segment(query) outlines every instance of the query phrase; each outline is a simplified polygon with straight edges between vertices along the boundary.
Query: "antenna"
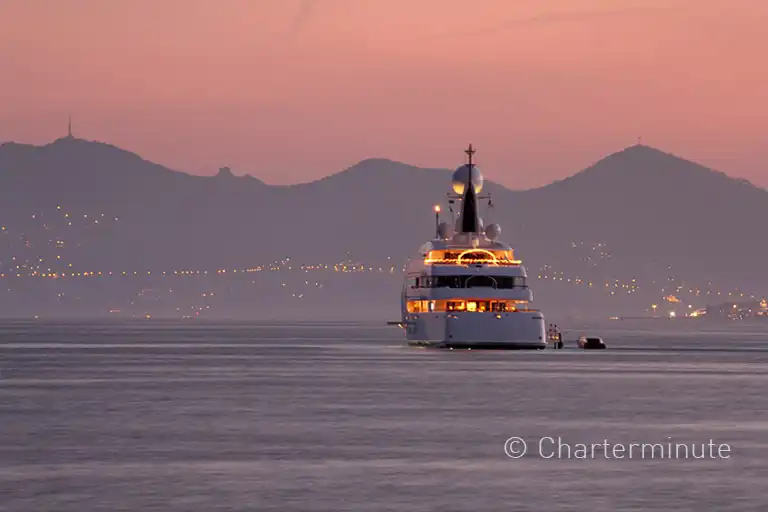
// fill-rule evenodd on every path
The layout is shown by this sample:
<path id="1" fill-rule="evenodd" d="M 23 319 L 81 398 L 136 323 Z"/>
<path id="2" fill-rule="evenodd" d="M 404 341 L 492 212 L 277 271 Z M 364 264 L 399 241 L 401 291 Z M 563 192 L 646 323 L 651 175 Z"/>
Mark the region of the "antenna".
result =
<path id="1" fill-rule="evenodd" d="M 70 113 L 68 123 L 68 137 L 71 138 L 73 137 L 72 130 L 72 117 Z"/>
<path id="2" fill-rule="evenodd" d="M 470 175 L 471 175 L 471 171 L 474 164 L 473 163 L 473 156 L 476 152 L 473 148 L 472 144 L 470 142 L 468 149 L 464 151 L 468 156 L 468 167 L 470 171 Z"/>

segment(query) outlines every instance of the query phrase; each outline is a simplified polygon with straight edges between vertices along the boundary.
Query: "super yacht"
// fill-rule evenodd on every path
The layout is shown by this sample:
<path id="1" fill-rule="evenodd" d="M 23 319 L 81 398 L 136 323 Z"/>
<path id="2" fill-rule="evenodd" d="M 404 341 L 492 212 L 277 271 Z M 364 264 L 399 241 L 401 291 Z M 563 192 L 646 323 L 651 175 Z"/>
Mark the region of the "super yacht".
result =
<path id="1" fill-rule="evenodd" d="M 403 328 L 407 342 L 411 345 L 445 348 L 482 349 L 542 349 L 547 345 L 544 315 L 531 307 L 534 295 L 528 285 L 525 267 L 515 256 L 511 246 L 499 240 L 501 229 L 498 224 L 484 225 L 479 212 L 479 200 L 491 197 L 481 195 L 484 178 L 473 162 L 474 150 L 471 144 L 466 151 L 469 160 L 453 173 L 451 192 L 447 194 L 450 212 L 455 216 L 452 222 L 440 222 L 441 205 L 435 205 L 436 221 L 435 237 L 423 245 L 415 256 L 408 261 L 401 297 L 402 321 L 394 322 Z"/>

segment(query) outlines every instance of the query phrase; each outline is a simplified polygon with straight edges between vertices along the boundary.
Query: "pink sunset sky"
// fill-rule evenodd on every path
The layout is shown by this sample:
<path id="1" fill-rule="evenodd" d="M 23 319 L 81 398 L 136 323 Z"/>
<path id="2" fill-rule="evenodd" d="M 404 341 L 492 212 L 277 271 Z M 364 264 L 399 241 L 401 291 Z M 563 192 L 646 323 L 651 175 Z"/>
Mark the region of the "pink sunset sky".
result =
<path id="1" fill-rule="evenodd" d="M 428 167 L 455 167 L 463 162 L 465 145 L 472 141 L 485 176 L 513 188 L 536 187 L 576 172 L 603 156 L 641 140 L 645 143 L 768 187 L 768 0 L 23 0 L 1 0 L 0 11 L 0 140 L 43 144 L 66 133 L 67 115 L 73 114 L 75 136 L 112 143 L 169 167 L 197 174 L 214 174 L 219 166 L 231 166 L 236 174 L 249 173 L 273 184 L 312 180 L 338 171 L 368 157 L 384 157 Z"/>

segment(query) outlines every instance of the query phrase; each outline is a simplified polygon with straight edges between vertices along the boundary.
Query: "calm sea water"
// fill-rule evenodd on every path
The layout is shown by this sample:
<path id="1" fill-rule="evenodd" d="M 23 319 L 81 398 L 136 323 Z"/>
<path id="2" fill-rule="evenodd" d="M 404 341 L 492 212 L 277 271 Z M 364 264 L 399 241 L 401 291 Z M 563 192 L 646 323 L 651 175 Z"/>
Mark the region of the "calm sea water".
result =
<path id="1" fill-rule="evenodd" d="M 0 511 L 231 510 L 286 511 L 537 510 L 641 511 L 650 510 L 768 510 L 768 334 L 765 326 L 629 325 L 619 322 L 596 328 L 609 344 L 608 351 L 551 350 L 532 352 L 436 351 L 403 347 L 398 329 L 371 324 L 262 324 L 166 323 L 152 321 L 122 323 L 0 323 Z M 606 459 L 601 449 L 593 459 L 543 458 L 537 447 L 541 437 L 561 437 L 564 443 L 702 443 L 711 440 L 731 446 L 730 459 Z M 505 455 L 504 441 L 515 435 L 528 442 L 527 455 L 515 460 Z"/>

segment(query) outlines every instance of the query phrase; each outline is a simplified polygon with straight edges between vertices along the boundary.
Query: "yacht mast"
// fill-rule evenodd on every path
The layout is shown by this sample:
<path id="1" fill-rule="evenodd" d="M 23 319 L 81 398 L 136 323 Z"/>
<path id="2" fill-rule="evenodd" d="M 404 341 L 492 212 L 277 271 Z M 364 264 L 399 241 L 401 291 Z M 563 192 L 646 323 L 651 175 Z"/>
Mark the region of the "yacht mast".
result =
<path id="1" fill-rule="evenodd" d="M 473 171 L 474 165 L 473 160 L 473 156 L 475 152 L 471 143 L 465 152 L 468 156 L 468 165 L 467 163 L 468 174 L 467 183 L 462 202 L 461 225 L 461 233 L 478 233 L 480 229 L 480 221 L 475 190 L 473 182 Z"/>

